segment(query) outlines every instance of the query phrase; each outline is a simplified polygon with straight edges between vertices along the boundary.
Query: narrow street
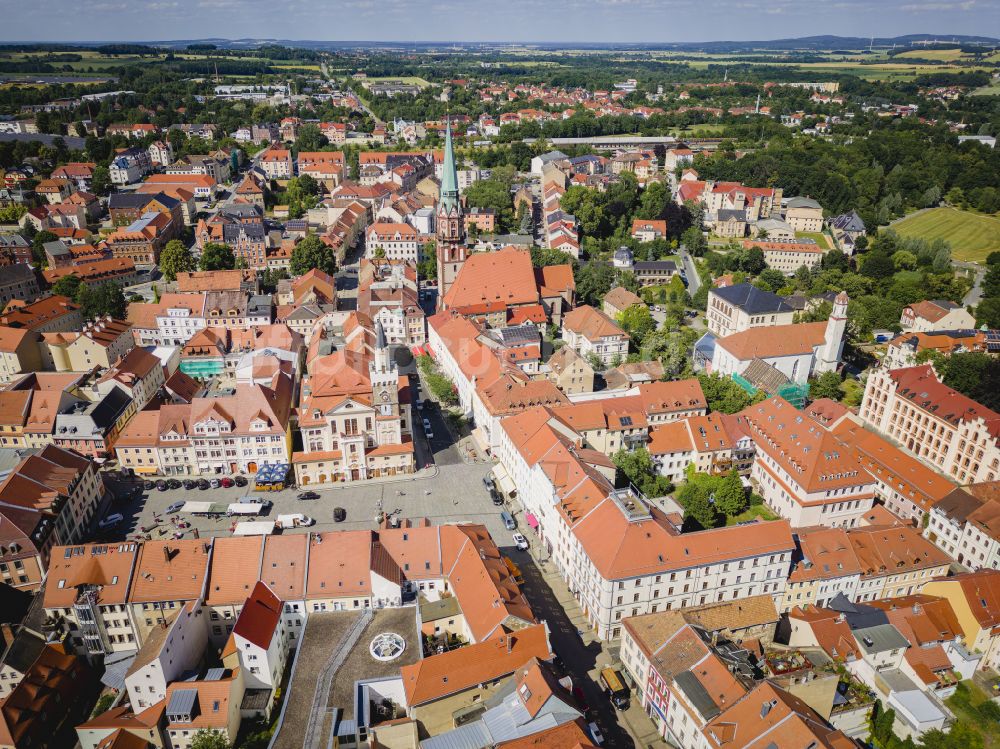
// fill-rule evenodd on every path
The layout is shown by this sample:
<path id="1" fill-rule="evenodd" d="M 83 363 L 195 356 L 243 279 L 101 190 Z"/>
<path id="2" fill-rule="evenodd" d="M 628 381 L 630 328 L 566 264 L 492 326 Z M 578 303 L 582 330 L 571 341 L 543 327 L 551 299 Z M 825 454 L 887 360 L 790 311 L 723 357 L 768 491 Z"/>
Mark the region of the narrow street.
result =
<path id="1" fill-rule="evenodd" d="M 507 505 L 518 520 L 521 530 L 529 539 L 531 552 L 508 549 L 504 550 L 519 567 L 525 580 L 522 589 L 537 618 L 548 624 L 552 646 L 576 686 L 582 688 L 590 711 L 586 721 L 596 721 L 605 739 L 603 746 L 618 749 L 660 749 L 668 746 L 657 734 L 652 722 L 643 712 L 637 695 L 633 693 L 630 707 L 624 711 L 616 710 L 598 683 L 600 670 L 614 664 L 607 644 L 596 638 L 577 602 L 551 561 L 536 561 L 535 555 L 542 550 L 541 543 L 527 527 L 522 511 L 511 502 Z"/>
<path id="2" fill-rule="evenodd" d="M 686 249 L 682 245 L 679 251 L 683 270 L 688 282 L 688 294 L 693 297 L 698 291 L 701 285 L 701 280 L 698 275 L 693 259 Z"/>

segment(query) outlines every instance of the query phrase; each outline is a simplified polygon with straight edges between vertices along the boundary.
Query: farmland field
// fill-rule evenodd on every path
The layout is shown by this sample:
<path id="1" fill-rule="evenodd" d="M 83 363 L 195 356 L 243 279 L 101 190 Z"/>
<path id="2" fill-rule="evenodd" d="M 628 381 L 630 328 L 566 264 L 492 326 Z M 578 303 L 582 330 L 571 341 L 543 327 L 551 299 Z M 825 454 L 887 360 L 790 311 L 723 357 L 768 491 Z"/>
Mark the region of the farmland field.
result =
<path id="1" fill-rule="evenodd" d="M 939 207 L 905 218 L 890 227 L 903 236 L 917 237 L 932 240 L 940 238 L 951 243 L 953 259 L 961 261 L 982 262 L 990 252 L 1000 250 L 1000 217 L 973 213 L 948 207 Z"/>
<path id="2" fill-rule="evenodd" d="M 430 82 L 422 78 L 414 76 L 390 76 L 388 77 L 369 77 L 364 80 L 368 82 L 375 82 L 375 83 L 391 81 L 398 81 L 404 84 L 420 86 L 422 89 L 431 86 Z"/>
<path id="3" fill-rule="evenodd" d="M 948 62 L 954 61 L 960 59 L 965 56 L 961 49 L 955 48 L 953 49 L 914 49 L 895 56 L 895 59 L 908 59 L 912 58 L 917 59 L 938 60 Z"/>

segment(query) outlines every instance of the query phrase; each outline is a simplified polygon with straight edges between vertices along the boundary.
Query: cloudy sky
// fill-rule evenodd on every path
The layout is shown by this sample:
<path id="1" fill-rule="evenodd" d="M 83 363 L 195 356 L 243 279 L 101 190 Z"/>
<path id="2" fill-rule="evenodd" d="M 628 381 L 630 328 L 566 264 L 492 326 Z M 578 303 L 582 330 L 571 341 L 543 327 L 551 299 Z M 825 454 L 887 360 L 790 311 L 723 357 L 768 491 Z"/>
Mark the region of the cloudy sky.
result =
<path id="1" fill-rule="evenodd" d="M 824 34 L 859 36 L 892 36 L 911 33 L 1000 35 L 1000 0 L 543 0 L 239 0 L 50 0 L 46 1 L 0 0 L 0 39 L 7 41 L 46 40 L 160 40 L 216 37 L 333 40 L 436 41 L 526 41 L 655 42 L 766 39 Z"/>

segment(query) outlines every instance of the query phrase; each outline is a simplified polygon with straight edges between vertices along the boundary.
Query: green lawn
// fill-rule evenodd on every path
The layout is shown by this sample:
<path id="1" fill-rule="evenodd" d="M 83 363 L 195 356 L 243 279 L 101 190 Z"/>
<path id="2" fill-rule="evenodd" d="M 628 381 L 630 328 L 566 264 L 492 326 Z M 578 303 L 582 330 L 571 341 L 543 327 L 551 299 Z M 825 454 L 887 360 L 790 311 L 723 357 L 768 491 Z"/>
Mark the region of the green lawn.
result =
<path id="1" fill-rule="evenodd" d="M 823 232 L 796 232 L 796 238 L 805 239 L 811 239 L 815 241 L 818 246 L 824 249 L 831 249 L 831 244 L 828 237 Z"/>
<path id="2" fill-rule="evenodd" d="M 891 226 L 900 235 L 924 238 L 930 240 L 941 238 L 951 243 L 953 259 L 963 261 L 982 262 L 990 252 L 1000 250 L 1000 217 L 973 213 L 949 207 L 939 207 L 905 218 Z"/>
<path id="3" fill-rule="evenodd" d="M 974 681 L 968 680 L 960 683 L 955 694 L 944 702 L 956 714 L 956 724 L 961 723 L 980 733 L 983 738 L 985 749 L 997 749 L 1000 745 L 1000 723 L 995 719 L 996 711 L 987 705 L 985 709 L 981 706 L 990 701 L 989 697 Z"/>
<path id="4" fill-rule="evenodd" d="M 728 517 L 725 525 L 730 526 L 742 522 L 755 520 L 759 517 L 765 520 L 775 520 L 781 518 L 765 505 L 752 505 L 745 511 L 739 515 Z"/>

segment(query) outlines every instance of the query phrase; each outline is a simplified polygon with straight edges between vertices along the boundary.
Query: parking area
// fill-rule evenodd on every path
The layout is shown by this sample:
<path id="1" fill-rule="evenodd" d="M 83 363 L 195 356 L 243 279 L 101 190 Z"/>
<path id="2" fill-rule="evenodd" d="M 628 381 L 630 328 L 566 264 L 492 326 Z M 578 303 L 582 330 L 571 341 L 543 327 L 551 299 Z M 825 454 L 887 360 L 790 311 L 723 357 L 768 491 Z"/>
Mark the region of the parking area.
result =
<path id="1" fill-rule="evenodd" d="M 290 489 L 278 492 L 252 492 L 247 488 L 236 487 L 202 490 L 154 490 L 129 499 L 112 501 L 106 513 L 121 513 L 125 518 L 118 526 L 100 534 L 108 540 L 120 540 L 148 532 L 153 539 L 170 537 L 179 532 L 191 538 L 195 529 L 202 536 L 229 535 L 235 518 L 225 516 L 210 518 L 166 513 L 166 509 L 175 502 L 196 501 L 231 504 L 248 494 L 273 502 L 270 510 L 258 519 L 273 520 L 280 514 L 302 513 L 317 521 L 311 528 L 284 531 L 352 529 L 375 528 L 378 510 L 405 518 L 430 518 L 434 524 L 472 522 L 485 524 L 499 546 L 512 546 L 514 541 L 499 516 L 504 507 L 494 506 L 482 480 L 490 471 L 489 463 L 467 464 L 460 460 L 405 478 L 344 484 L 328 488 L 310 487 L 320 498 L 311 500 L 297 500 L 298 490 Z M 338 506 L 346 511 L 346 520 L 334 522 L 333 513 Z M 170 519 L 177 516 L 190 523 L 190 528 L 179 529 Z"/>

